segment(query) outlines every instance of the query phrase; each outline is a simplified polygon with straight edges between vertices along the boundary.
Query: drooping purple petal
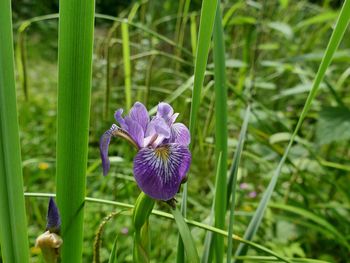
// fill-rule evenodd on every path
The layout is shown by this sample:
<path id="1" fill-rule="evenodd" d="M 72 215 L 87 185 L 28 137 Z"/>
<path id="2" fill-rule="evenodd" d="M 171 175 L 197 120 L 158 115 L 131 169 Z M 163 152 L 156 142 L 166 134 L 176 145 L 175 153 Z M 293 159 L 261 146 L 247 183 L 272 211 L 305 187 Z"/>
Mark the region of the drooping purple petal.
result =
<path id="1" fill-rule="evenodd" d="M 138 153 L 134 159 L 134 175 L 137 183 L 141 190 L 152 198 L 159 200 L 169 200 L 175 196 L 179 189 L 181 182 L 185 178 L 191 162 L 191 155 L 187 147 L 179 144 L 166 144 L 154 149 L 152 148 L 142 148 Z"/>
<path id="2" fill-rule="evenodd" d="M 112 127 L 103 134 L 100 139 L 100 154 L 102 163 L 103 171 L 103 175 L 107 175 L 108 172 L 110 168 L 110 162 L 108 156 L 108 150 L 111 138 L 113 135 L 113 130 L 114 132 L 117 128 L 118 127 L 114 124 L 113 123 Z"/>
<path id="3" fill-rule="evenodd" d="M 144 131 L 140 124 L 131 118 L 132 117 L 127 116 L 126 118 L 125 116 L 125 122 L 128 128 L 127 131 L 133 140 L 135 141 L 139 148 L 143 147 L 144 133 Z"/>
<path id="4" fill-rule="evenodd" d="M 170 142 L 172 143 L 176 143 L 180 144 L 184 146 L 188 146 L 190 143 L 190 133 L 188 129 L 184 124 L 180 123 L 176 123 L 171 126 L 171 133 Z"/>
<path id="5" fill-rule="evenodd" d="M 149 115 L 147 110 L 143 104 L 137 101 L 131 109 L 129 114 L 130 118 L 137 122 L 142 128 L 145 133 L 146 131 L 147 125 L 149 122 Z"/>
<path id="6" fill-rule="evenodd" d="M 61 224 L 61 221 L 58 209 L 52 197 L 50 197 L 49 203 L 48 207 L 47 220 L 46 230 L 48 230 L 52 233 L 59 233 Z"/>

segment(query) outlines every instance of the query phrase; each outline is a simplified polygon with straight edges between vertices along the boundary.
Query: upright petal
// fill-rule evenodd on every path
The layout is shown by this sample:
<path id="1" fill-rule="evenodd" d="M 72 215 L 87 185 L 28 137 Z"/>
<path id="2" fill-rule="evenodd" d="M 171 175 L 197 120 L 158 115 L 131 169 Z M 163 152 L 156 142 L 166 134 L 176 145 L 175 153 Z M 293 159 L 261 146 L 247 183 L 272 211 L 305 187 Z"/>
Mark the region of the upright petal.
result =
<path id="1" fill-rule="evenodd" d="M 153 142 L 153 146 L 155 147 L 162 143 L 164 139 L 170 138 L 171 134 L 170 128 L 163 118 L 155 117 L 151 120 L 147 126 L 147 128 L 145 136 L 145 142 L 144 147 L 148 146 L 147 139 L 151 137 L 153 138 L 156 134 L 155 140 Z"/>
<path id="2" fill-rule="evenodd" d="M 51 197 L 49 201 L 49 203 L 47 215 L 47 223 L 46 230 L 48 230 L 52 233 L 59 233 L 61 224 L 61 221 L 58 209 L 52 197 Z"/>
<path id="3" fill-rule="evenodd" d="M 173 114 L 174 113 L 173 109 L 169 104 L 164 102 L 160 102 L 158 105 L 157 112 L 157 117 L 161 117 L 165 119 L 166 119 L 170 118 Z"/>
<path id="4" fill-rule="evenodd" d="M 142 148 L 138 153 L 134 159 L 134 175 L 138 185 L 142 191 L 154 199 L 167 201 L 174 197 L 178 191 L 182 181 L 185 178 L 191 162 L 191 155 L 187 147 L 179 144 L 167 144 L 154 149 L 152 148 Z"/>
<path id="5" fill-rule="evenodd" d="M 125 119 L 125 121 L 128 127 L 127 131 L 128 133 L 134 141 L 135 141 L 139 148 L 144 146 L 143 145 L 144 133 L 143 129 L 140 124 L 132 119 L 128 116 Z"/>
<path id="6" fill-rule="evenodd" d="M 188 129 L 184 124 L 180 123 L 176 123 L 171 126 L 171 133 L 170 142 L 172 143 L 176 143 L 180 144 L 184 146 L 188 146 L 190 143 L 190 133 Z"/>
<path id="7" fill-rule="evenodd" d="M 100 154 L 102 162 L 103 171 L 103 175 L 107 175 L 108 172 L 110 168 L 110 162 L 108 156 L 108 150 L 111 138 L 113 135 L 113 131 L 117 130 L 118 129 L 116 125 L 114 124 L 113 123 L 112 127 L 103 134 L 100 139 Z"/>
<path id="8" fill-rule="evenodd" d="M 147 110 L 143 104 L 137 101 L 131 109 L 129 114 L 130 118 L 137 122 L 142 127 L 144 132 L 146 132 L 147 125 L 149 122 L 149 115 Z"/>

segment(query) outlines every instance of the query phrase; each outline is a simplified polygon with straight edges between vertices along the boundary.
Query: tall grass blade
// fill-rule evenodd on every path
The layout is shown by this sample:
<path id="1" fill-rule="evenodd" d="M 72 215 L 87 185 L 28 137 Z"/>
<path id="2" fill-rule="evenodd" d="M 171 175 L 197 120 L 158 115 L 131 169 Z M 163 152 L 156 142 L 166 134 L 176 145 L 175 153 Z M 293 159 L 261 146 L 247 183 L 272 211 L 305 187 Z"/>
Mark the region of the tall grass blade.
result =
<path id="1" fill-rule="evenodd" d="M 234 213 L 236 197 L 235 192 L 236 194 L 236 190 L 237 174 L 239 165 L 243 149 L 249 121 L 250 115 L 250 105 L 248 104 L 245 114 L 243 124 L 240 133 L 237 148 L 234 155 L 232 167 L 231 168 L 227 192 L 227 204 L 230 204 L 230 197 L 232 194 L 231 202 L 229 217 L 229 226 L 228 231 L 230 237 L 233 233 L 234 217 Z M 232 254 L 233 240 L 228 238 L 227 259 L 227 263 L 231 263 Z"/>
<path id="2" fill-rule="evenodd" d="M 62 263 L 77 263 L 82 262 L 83 228 L 84 208 L 86 178 L 85 178 L 87 163 L 91 85 L 92 63 L 94 16 L 94 1 L 73 0 L 60 0 L 60 7 L 59 30 L 58 101 L 57 165 L 57 199 L 61 214 L 62 224 L 61 234 L 64 242 L 61 251 Z"/>
<path id="3" fill-rule="evenodd" d="M 248 240 L 252 240 L 259 227 L 265 211 L 278 179 L 289 152 L 298 133 L 315 97 L 321 82 L 325 75 L 326 71 L 332 60 L 333 56 L 339 45 L 342 39 L 350 20 L 350 0 L 346 0 L 343 5 L 333 32 L 332 34 L 316 75 L 311 89 L 295 128 L 288 145 L 263 196 L 255 213 L 245 233 L 244 238 Z M 236 256 L 244 255 L 247 250 L 247 246 L 240 244 L 236 252 Z"/>
<path id="4" fill-rule="evenodd" d="M 125 96 L 126 102 L 126 108 L 131 108 L 131 73 L 130 56 L 129 37 L 129 33 L 128 24 L 126 23 L 122 23 L 121 26 L 122 43 L 123 53 L 124 73 Z"/>
<path id="5" fill-rule="evenodd" d="M 205 239 L 204 247 L 201 262 L 204 263 L 212 262 L 213 258 L 214 250 L 215 247 L 214 238 L 218 236 L 217 233 L 213 232 L 207 232 Z M 216 181 L 216 185 L 219 179 L 219 174 L 221 170 L 222 161 L 222 154 L 220 151 L 219 156 L 216 165 L 216 177 L 215 175 Z M 214 196 L 214 199 L 212 205 L 211 211 L 209 217 L 209 221 L 211 225 L 215 219 L 215 207 L 216 203 L 215 200 L 216 196 Z"/>
<path id="6" fill-rule="evenodd" d="M 19 262 L 24 263 L 29 262 L 27 227 L 23 189 L 20 143 L 16 99 L 15 78 L 14 69 L 14 57 L 12 27 L 11 0 L 4 0 L 0 2 L 0 103 L 0 239 L 2 259 L 5 262 Z"/>
<path id="7" fill-rule="evenodd" d="M 227 99 L 226 76 L 225 50 L 224 35 L 222 24 L 222 18 L 220 4 L 218 4 L 216 10 L 216 14 L 213 35 L 214 48 L 213 49 L 214 56 L 215 104 L 215 153 L 217 162 L 217 169 L 215 190 L 214 219 L 215 217 L 214 226 L 221 229 L 225 229 L 225 224 L 227 189 L 227 140 L 228 142 L 227 133 Z M 224 239 L 218 235 L 214 235 L 215 252 L 216 262 L 223 262 L 224 250 Z M 218 158 L 221 153 L 221 159 Z"/>
<path id="8" fill-rule="evenodd" d="M 207 62 L 211 40 L 212 33 L 213 29 L 216 10 L 218 0 L 203 0 L 202 5 L 197 48 L 195 61 L 194 78 L 194 82 L 190 115 L 190 125 L 189 125 L 191 137 L 194 138 L 197 118 L 200 103 L 201 93 Z M 183 189 L 183 194 L 181 210 L 183 215 L 186 217 L 187 203 L 187 183 L 185 183 Z M 178 251 L 177 258 L 177 262 L 184 262 L 184 250 L 183 245 L 181 239 L 179 239 Z M 193 138 L 191 146 L 193 148 Z"/>

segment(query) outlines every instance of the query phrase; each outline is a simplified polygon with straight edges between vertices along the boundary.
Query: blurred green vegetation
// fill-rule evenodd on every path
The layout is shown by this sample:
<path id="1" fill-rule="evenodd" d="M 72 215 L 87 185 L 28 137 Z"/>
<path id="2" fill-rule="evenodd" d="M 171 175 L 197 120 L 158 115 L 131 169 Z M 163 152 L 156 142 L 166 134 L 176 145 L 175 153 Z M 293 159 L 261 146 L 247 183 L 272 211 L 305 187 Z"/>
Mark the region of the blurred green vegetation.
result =
<path id="1" fill-rule="evenodd" d="M 258 1 L 231 1 L 223 1 L 223 16 L 225 37 L 228 102 L 229 159 L 233 158 L 248 96 L 246 88 L 252 58 L 255 57 L 252 116 L 248 129 L 248 135 L 238 173 L 237 207 L 234 234 L 242 235 L 282 154 L 304 104 L 314 76 L 331 33 L 341 1 L 290 1 L 286 0 Z M 288 159 L 273 197 L 273 202 L 254 241 L 288 257 L 310 257 L 336 262 L 347 262 L 349 252 L 340 239 L 325 222 L 334 228 L 346 240 L 350 243 L 350 149 L 350 101 L 349 60 L 350 38 L 345 36 L 314 103 Z M 180 1 L 120 1 L 98 0 L 96 10 L 100 13 L 126 18 L 137 2 L 139 6 L 132 21 L 138 23 L 172 40 L 189 52 L 183 51 L 133 25 L 129 26 L 131 61 L 132 99 L 141 101 L 150 109 L 162 101 L 170 101 L 175 110 L 180 113 L 180 121 L 188 125 L 189 119 L 193 66 L 191 28 L 198 28 L 200 1 L 191 1 L 190 10 L 185 22 L 178 9 Z M 57 19 L 32 23 L 25 31 L 25 66 L 27 75 L 28 95 L 27 101 L 19 81 L 22 76 L 18 70 L 18 100 L 25 192 L 55 192 L 55 181 L 57 66 Z M 113 114 L 116 109 L 125 107 L 122 41 L 120 24 L 97 18 L 95 33 L 89 155 L 86 196 L 134 204 L 139 191 L 132 177 L 133 150 L 122 140 L 114 139 L 110 148 L 112 159 L 110 176 L 103 178 L 100 165 L 98 146 L 99 137 L 114 121 Z M 215 169 L 214 138 L 214 110 L 213 61 L 210 53 L 196 134 L 194 139 L 193 161 L 189 176 L 188 218 L 208 224 L 212 200 Z M 117 253 L 120 262 L 132 262 L 132 225 L 130 217 L 119 215 L 106 224 L 102 239 L 101 259 L 106 262 L 118 234 Z M 158 262 L 175 262 L 177 234 L 174 223 L 151 215 L 150 220 L 152 244 L 151 257 Z M 103 218 L 117 208 L 112 206 L 86 203 L 84 257 L 86 262 L 91 262 L 95 232 Z M 39 252 L 34 246 L 36 236 L 44 230 L 47 199 L 26 198 L 28 214 L 32 262 L 39 262 Z M 23 20 L 59 11 L 57 1 L 23 1 L 13 1 L 15 33 Z M 191 228 L 201 254 L 205 234 L 203 230 Z M 109 101 L 106 108 L 106 85 L 110 88 Z M 158 208 L 167 210 L 165 206 L 158 204 Z M 260 254 L 251 249 L 250 255 Z"/>

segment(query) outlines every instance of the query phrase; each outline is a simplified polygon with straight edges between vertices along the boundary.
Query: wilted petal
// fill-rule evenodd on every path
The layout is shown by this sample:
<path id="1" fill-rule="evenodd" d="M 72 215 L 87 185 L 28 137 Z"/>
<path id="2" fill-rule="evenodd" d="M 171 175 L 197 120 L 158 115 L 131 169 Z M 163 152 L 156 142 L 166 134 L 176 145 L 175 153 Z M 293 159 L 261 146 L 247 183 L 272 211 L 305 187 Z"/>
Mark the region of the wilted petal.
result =
<path id="1" fill-rule="evenodd" d="M 115 113 L 114 118 L 115 116 L 116 121 L 120 124 L 121 128 L 125 130 L 128 130 L 128 127 L 123 117 L 122 118 L 123 109 L 118 109 Z"/>
<path id="2" fill-rule="evenodd" d="M 52 233 L 59 233 L 61 224 L 61 221 L 58 209 L 52 197 L 51 197 L 49 201 L 48 211 L 47 216 L 47 223 L 46 230 L 48 230 Z"/>
<path id="3" fill-rule="evenodd" d="M 143 104 L 137 101 L 131 109 L 129 114 L 130 118 L 137 122 L 142 128 L 145 133 L 146 131 L 147 125 L 149 122 L 149 115 L 147 110 Z"/>
<path id="4" fill-rule="evenodd" d="M 139 151 L 134 160 L 134 175 L 137 183 L 141 190 L 152 198 L 159 200 L 169 200 L 174 197 L 178 190 L 183 179 L 185 178 L 191 162 L 191 155 L 187 147 L 179 144 L 167 144 L 157 148 L 143 148 Z"/>
<path id="5" fill-rule="evenodd" d="M 171 135 L 170 142 L 180 144 L 184 146 L 188 146 L 190 143 L 190 133 L 188 129 L 184 124 L 180 123 L 176 123 L 171 126 Z"/>
<path id="6" fill-rule="evenodd" d="M 128 116 L 128 117 L 125 118 L 125 121 L 128 127 L 127 131 L 128 133 L 134 141 L 135 141 L 139 148 L 142 147 L 143 147 L 144 131 L 140 124 Z"/>
<path id="7" fill-rule="evenodd" d="M 100 139 L 100 154 L 102 162 L 103 171 L 103 175 L 107 175 L 108 172 L 110 168 L 110 162 L 108 156 L 108 150 L 111 138 L 113 135 L 113 131 L 117 130 L 117 126 L 114 124 L 113 123 L 112 127 L 103 134 Z"/>
<path id="8" fill-rule="evenodd" d="M 160 117 L 166 119 L 170 118 L 173 114 L 174 113 L 173 109 L 169 104 L 164 102 L 161 102 L 158 104 L 157 115 L 155 116 Z"/>

